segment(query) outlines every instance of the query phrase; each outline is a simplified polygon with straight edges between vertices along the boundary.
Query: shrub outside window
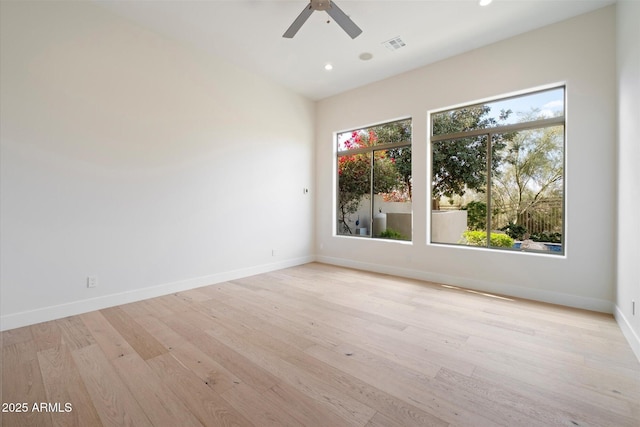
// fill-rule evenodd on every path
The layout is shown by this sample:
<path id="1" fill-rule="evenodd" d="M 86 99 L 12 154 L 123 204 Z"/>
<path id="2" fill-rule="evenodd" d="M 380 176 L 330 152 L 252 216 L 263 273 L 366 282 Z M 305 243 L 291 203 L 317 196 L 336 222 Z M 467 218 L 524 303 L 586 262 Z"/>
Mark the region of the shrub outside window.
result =
<path id="1" fill-rule="evenodd" d="M 337 194 L 336 231 L 338 235 L 349 236 L 384 238 L 396 240 L 412 240 L 412 211 L 411 194 L 412 190 L 411 169 L 411 119 L 406 119 L 337 134 Z"/>
<path id="2" fill-rule="evenodd" d="M 431 113 L 431 153 L 432 167 L 431 182 L 432 198 L 431 221 L 431 243 L 477 246 L 494 249 L 525 251 L 562 255 L 565 251 L 564 179 L 565 149 L 565 87 L 558 87 L 494 101 Z"/>

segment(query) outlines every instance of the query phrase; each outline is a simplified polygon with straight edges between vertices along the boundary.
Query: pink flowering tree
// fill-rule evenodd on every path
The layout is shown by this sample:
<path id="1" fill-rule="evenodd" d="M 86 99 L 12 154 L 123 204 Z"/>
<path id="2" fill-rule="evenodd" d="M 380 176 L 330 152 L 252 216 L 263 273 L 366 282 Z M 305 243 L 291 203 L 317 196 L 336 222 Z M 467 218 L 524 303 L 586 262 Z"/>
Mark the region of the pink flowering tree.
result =
<path id="1" fill-rule="evenodd" d="M 363 200 L 370 198 L 372 194 L 393 194 L 397 197 L 401 193 L 407 193 L 404 184 L 405 180 L 397 165 L 397 156 L 393 156 L 394 150 L 389 150 L 382 148 L 388 140 L 380 141 L 387 136 L 384 132 L 384 126 L 390 125 L 385 125 L 365 130 L 353 131 L 348 139 L 342 142 L 344 150 L 352 150 L 380 145 L 382 149 L 364 153 L 352 154 L 347 153 L 338 157 L 338 218 L 340 230 L 346 234 L 353 234 L 349 221 L 351 215 L 357 212 Z M 395 149 L 395 155 L 399 154 L 399 149 Z"/>

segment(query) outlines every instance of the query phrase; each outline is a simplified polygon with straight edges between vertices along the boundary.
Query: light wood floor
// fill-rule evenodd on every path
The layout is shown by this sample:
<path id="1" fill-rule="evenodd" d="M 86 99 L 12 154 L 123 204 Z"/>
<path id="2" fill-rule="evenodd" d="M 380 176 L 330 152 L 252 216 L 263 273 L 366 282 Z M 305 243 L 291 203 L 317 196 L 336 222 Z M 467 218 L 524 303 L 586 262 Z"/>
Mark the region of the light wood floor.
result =
<path id="1" fill-rule="evenodd" d="M 0 425 L 87 426 L 328 426 L 408 427 L 413 426 L 591 426 L 640 426 L 640 366 L 611 316 L 527 301 L 509 299 L 433 284 L 317 264 L 306 265 L 9 331 L 2 332 L 2 404 L 27 402 L 28 413 L 2 413 Z M 33 412 L 32 404 L 43 402 L 63 411 L 70 402 L 71 412 Z"/>

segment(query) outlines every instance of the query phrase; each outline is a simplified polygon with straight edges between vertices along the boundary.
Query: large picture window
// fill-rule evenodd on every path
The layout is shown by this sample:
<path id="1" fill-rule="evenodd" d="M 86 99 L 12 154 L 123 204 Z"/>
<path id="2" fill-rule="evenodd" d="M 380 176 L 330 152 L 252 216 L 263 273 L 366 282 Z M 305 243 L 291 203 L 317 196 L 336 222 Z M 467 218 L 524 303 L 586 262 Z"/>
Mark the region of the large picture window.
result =
<path id="1" fill-rule="evenodd" d="M 337 235 L 383 238 L 398 240 L 412 240 L 412 217 L 411 140 L 411 118 L 370 127 L 358 129 L 337 134 Z"/>
<path id="2" fill-rule="evenodd" d="M 565 247 L 564 197 L 565 131 L 565 87 L 559 87 L 484 103 L 431 113 L 431 146 L 432 176 L 431 243 L 469 245 L 495 249 L 526 251 L 564 255 Z"/>

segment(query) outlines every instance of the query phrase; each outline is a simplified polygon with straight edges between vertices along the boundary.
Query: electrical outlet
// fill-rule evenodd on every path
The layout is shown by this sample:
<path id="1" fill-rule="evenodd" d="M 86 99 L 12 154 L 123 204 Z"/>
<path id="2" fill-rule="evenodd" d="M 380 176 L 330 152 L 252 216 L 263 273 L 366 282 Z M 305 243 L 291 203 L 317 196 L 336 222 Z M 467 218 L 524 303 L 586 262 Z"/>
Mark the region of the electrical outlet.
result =
<path id="1" fill-rule="evenodd" d="M 96 276 L 88 276 L 87 279 L 86 284 L 87 282 L 87 288 L 93 288 L 97 287 L 98 283 L 98 277 Z"/>
<path id="2" fill-rule="evenodd" d="M 272 249 L 272 256 L 275 257 L 277 255 L 277 251 L 274 249 Z"/>

